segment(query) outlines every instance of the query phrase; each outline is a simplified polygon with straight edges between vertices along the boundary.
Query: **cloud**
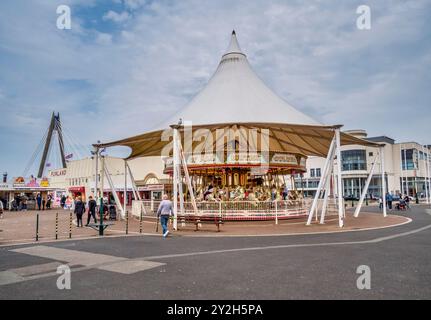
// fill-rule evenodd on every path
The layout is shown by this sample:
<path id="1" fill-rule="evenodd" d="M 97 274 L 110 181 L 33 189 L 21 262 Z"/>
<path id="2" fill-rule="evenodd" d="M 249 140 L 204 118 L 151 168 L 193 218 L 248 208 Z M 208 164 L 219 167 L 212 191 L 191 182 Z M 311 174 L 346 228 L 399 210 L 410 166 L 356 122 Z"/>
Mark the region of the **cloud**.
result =
<path id="1" fill-rule="evenodd" d="M 370 2 L 373 22 L 371 31 L 356 30 L 356 8 L 365 1 L 340 2 L 303 1 L 200 1 L 196 0 L 172 1 L 112 1 L 112 8 L 103 1 L 68 1 L 72 9 L 72 31 L 55 29 L 56 3 L 39 0 L 29 3 L 1 1 L 0 6 L 0 131 L 3 144 L 10 152 L 0 155 L 0 169 L 20 170 L 45 132 L 52 110 L 61 111 L 63 123 L 81 144 L 88 145 L 99 139 L 104 141 L 133 135 L 149 130 L 186 104 L 209 80 L 228 44 L 231 29 L 236 29 L 241 46 L 258 75 L 276 92 L 298 109 L 328 124 L 345 124 L 347 128 L 363 128 L 373 135 L 386 134 L 400 140 L 414 140 L 429 144 L 430 100 L 431 32 L 431 23 L 427 17 L 426 2 L 404 1 L 389 1 Z M 409 125 L 399 125 L 407 113 Z"/>
<path id="2" fill-rule="evenodd" d="M 135 10 L 143 6 L 146 2 L 146 0 L 124 0 L 124 3 L 126 7 L 132 10 Z"/>
<path id="3" fill-rule="evenodd" d="M 112 35 L 110 34 L 103 33 L 99 33 L 97 34 L 96 43 L 103 45 L 108 45 L 112 44 Z"/>
<path id="4" fill-rule="evenodd" d="M 115 11 L 110 10 L 103 16 L 103 20 L 112 20 L 113 22 L 120 23 L 124 22 L 130 19 L 130 14 L 126 11 L 124 11 L 120 13 L 115 12 Z"/>

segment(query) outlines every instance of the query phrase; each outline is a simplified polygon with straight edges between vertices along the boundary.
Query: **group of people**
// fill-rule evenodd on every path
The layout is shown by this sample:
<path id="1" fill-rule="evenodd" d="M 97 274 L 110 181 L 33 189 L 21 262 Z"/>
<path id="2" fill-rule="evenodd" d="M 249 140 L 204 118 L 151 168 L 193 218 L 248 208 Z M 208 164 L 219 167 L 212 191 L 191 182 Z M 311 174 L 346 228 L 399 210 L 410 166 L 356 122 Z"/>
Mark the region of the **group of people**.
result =
<path id="1" fill-rule="evenodd" d="M 87 219 L 86 228 L 90 223 L 92 217 L 94 221 L 94 223 L 97 223 L 96 212 L 97 204 L 96 199 L 95 201 L 91 195 L 89 198 L 88 204 L 86 207 L 85 203 L 80 196 L 75 200 L 74 210 L 77 220 L 77 227 L 83 227 L 83 215 L 85 214 L 86 210 L 87 212 Z M 86 209 L 88 205 L 88 210 Z"/>
<path id="2" fill-rule="evenodd" d="M 407 195 L 403 197 L 401 194 L 399 197 L 395 197 L 393 194 L 388 192 L 385 197 L 387 209 L 392 210 L 394 206 L 394 199 L 397 199 L 398 202 L 395 205 L 395 209 L 398 210 L 403 210 L 410 209 L 410 197 Z M 380 210 L 383 210 L 383 199 L 379 197 L 379 206 Z"/>
<path id="3" fill-rule="evenodd" d="M 39 211 L 43 210 L 47 210 L 51 209 L 52 199 L 52 197 L 49 193 L 46 197 L 41 195 L 39 192 L 36 197 L 36 200 L 37 208 Z"/>

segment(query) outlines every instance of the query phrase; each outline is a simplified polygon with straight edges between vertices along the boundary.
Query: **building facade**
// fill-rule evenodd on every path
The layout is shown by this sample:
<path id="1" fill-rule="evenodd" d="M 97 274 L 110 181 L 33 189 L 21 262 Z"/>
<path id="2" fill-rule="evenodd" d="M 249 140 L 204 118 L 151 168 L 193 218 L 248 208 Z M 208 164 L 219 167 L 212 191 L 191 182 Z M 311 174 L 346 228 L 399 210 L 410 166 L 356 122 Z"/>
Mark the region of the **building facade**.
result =
<path id="1" fill-rule="evenodd" d="M 384 144 L 384 152 L 387 188 L 387 192 L 397 195 L 403 194 L 415 197 L 417 193 L 420 198 L 426 198 L 427 186 L 430 171 L 431 149 L 427 146 L 423 146 L 415 142 L 396 143 L 395 140 L 385 136 L 375 137 L 368 137 L 366 131 L 362 130 L 354 130 L 346 132 L 360 138 L 379 143 Z M 377 156 L 379 149 L 360 146 L 351 145 L 342 147 L 341 157 L 343 188 L 343 193 L 345 197 L 356 199 L 360 197 L 370 171 L 374 162 L 377 161 L 373 176 L 370 184 L 368 193 L 370 198 L 381 197 L 381 165 L 380 160 Z M 307 162 L 307 172 L 302 178 L 298 176 L 295 179 L 296 188 L 304 190 L 305 196 L 314 196 L 319 184 L 320 178 L 325 162 L 325 158 L 310 157 Z M 338 165 L 338 159 L 335 164 Z"/>
<path id="2" fill-rule="evenodd" d="M 51 188 L 54 188 L 58 192 L 74 198 L 80 195 L 85 201 L 90 196 L 94 196 L 95 190 L 96 163 L 95 158 L 86 158 L 80 160 L 68 161 L 68 168 L 62 168 L 49 171 L 48 175 Z M 170 177 L 163 174 L 163 160 L 159 157 L 147 157 L 145 158 L 139 158 L 128 162 L 138 189 L 142 198 L 147 199 L 161 199 L 163 193 L 168 186 Z M 108 170 L 111 180 L 119 198 L 122 203 L 124 202 L 125 176 L 125 164 L 124 159 L 106 156 L 104 158 L 104 164 Z M 109 198 L 112 193 L 111 187 L 107 179 L 106 175 L 102 174 L 103 170 L 102 160 L 99 158 L 98 171 L 98 188 L 103 189 L 104 195 Z M 128 173 L 127 184 L 127 204 L 130 205 L 133 199 L 132 180 Z"/>

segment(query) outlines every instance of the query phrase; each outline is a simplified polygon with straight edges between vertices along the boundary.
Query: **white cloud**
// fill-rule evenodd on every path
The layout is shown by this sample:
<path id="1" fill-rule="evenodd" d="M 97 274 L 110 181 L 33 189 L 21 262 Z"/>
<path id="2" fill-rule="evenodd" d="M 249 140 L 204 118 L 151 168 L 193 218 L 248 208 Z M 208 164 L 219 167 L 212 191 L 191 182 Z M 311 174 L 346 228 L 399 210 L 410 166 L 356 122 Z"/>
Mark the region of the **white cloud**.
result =
<path id="1" fill-rule="evenodd" d="M 146 2 L 146 0 L 124 0 L 125 6 L 130 9 L 133 10 L 135 10 L 143 6 Z"/>
<path id="2" fill-rule="evenodd" d="M 126 21 L 129 20 L 130 16 L 130 14 L 126 11 L 124 11 L 120 13 L 114 12 L 116 11 L 109 10 L 103 17 L 104 20 L 111 20 L 117 23 L 121 23 Z"/>
<path id="3" fill-rule="evenodd" d="M 108 45 L 112 44 L 112 35 L 110 34 L 102 33 L 98 33 L 96 38 L 96 42 L 99 44 L 104 45 Z"/>

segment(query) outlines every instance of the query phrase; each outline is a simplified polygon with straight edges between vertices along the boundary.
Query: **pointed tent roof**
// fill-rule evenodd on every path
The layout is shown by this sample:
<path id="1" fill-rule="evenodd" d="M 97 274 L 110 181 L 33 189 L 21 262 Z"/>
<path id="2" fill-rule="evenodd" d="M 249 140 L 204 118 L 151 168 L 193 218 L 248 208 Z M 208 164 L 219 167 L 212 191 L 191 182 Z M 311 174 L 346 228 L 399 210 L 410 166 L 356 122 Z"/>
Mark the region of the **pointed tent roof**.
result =
<path id="1" fill-rule="evenodd" d="M 235 31 L 232 31 L 230 43 L 226 52 L 222 57 L 217 70 L 204 88 L 184 108 L 157 127 L 157 129 L 167 128 L 169 125 L 176 124 L 180 118 L 184 121 L 192 121 L 193 125 L 239 122 L 258 122 L 300 124 L 307 125 L 320 125 L 320 123 L 293 107 L 270 89 L 265 84 L 256 74 L 251 67 L 246 56 L 240 48 Z"/>
<path id="2" fill-rule="evenodd" d="M 225 54 L 226 55 L 232 53 L 236 53 L 243 54 L 240 47 L 237 39 L 235 30 L 233 30 L 232 33 L 231 40 L 228 48 Z"/>
<path id="3" fill-rule="evenodd" d="M 226 53 L 222 57 L 221 61 L 215 73 L 206 86 L 192 101 L 176 114 L 152 131 L 136 136 L 104 144 L 98 144 L 99 147 L 126 146 L 131 148 L 132 152 L 128 159 L 149 156 L 160 156 L 164 148 L 172 142 L 161 137 L 165 131 L 172 132 L 171 125 L 177 124 L 179 120 L 192 121 L 193 131 L 201 129 L 210 129 L 212 136 L 217 128 L 226 128 L 265 129 L 269 130 L 269 144 L 270 150 L 313 156 L 319 156 L 326 157 L 332 140 L 334 136 L 334 130 L 342 126 L 325 126 L 316 121 L 293 107 L 268 88 L 252 69 L 245 54 L 241 50 L 234 30 Z M 341 145 L 358 145 L 376 147 L 381 145 L 358 138 L 342 132 L 341 137 Z M 183 125 L 180 129 L 180 134 L 184 135 Z M 217 141 L 215 136 L 212 141 Z"/>

